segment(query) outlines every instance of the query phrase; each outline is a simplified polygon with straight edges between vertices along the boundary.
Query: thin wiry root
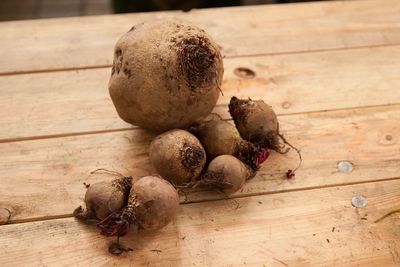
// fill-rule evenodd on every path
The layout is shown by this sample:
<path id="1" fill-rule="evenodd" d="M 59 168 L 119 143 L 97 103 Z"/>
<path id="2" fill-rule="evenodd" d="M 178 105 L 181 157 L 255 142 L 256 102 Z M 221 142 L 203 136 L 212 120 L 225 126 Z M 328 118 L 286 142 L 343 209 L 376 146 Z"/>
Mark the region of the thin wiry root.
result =
<path id="1" fill-rule="evenodd" d="M 110 170 L 103 168 L 99 168 L 97 169 L 96 169 L 90 172 L 90 174 L 100 173 L 98 174 L 104 173 L 109 174 L 120 177 L 121 178 L 125 177 L 125 176 L 118 172 L 111 170 Z"/>
<path id="2" fill-rule="evenodd" d="M 291 176 L 292 174 L 294 177 L 294 173 L 300 168 L 302 162 L 302 158 L 301 151 L 286 140 L 284 136 L 282 134 L 278 133 L 279 138 L 280 137 L 284 144 L 288 145 L 291 148 L 295 150 L 298 155 L 299 159 L 299 161 L 297 167 L 293 170 L 289 170 L 287 176 Z"/>
<path id="3" fill-rule="evenodd" d="M 183 195 L 184 197 L 184 201 L 187 202 L 188 200 L 188 192 L 185 191 L 185 189 L 193 189 L 197 187 L 201 184 L 201 181 L 194 181 L 187 183 L 183 185 L 177 185 L 173 184 L 174 187 L 176 188 L 179 195 Z"/>
<path id="4" fill-rule="evenodd" d="M 126 208 L 122 209 L 124 210 L 117 211 L 112 213 L 107 217 L 101 221 L 96 224 L 97 228 L 100 229 L 100 233 L 103 235 L 108 236 L 123 236 L 127 234 L 129 229 L 130 223 L 125 219 L 124 214 L 126 210 Z"/>
<path id="5" fill-rule="evenodd" d="M 232 187 L 232 184 L 226 181 L 225 182 L 224 175 L 221 173 L 223 172 L 212 172 L 204 174 L 202 178 L 197 186 L 199 185 L 207 187 L 216 188 L 225 188 Z"/>
<path id="6" fill-rule="evenodd" d="M 183 195 L 184 197 L 184 202 L 187 202 L 188 200 L 188 193 L 186 192 L 182 189 L 177 189 L 178 195 Z"/>
<path id="7" fill-rule="evenodd" d="M 200 181 L 191 181 L 193 182 L 186 183 L 182 185 L 174 185 L 176 184 L 172 185 L 177 189 L 179 190 L 180 189 L 189 189 L 194 188 L 198 186 L 198 183 L 200 183 Z"/>
<path id="8" fill-rule="evenodd" d="M 121 245 L 119 241 L 120 237 L 121 236 L 117 236 L 117 241 L 110 244 L 108 250 L 110 254 L 118 256 L 125 252 L 133 251 L 133 249 L 129 248 L 125 248 Z"/>
<path id="9" fill-rule="evenodd" d="M 377 223 L 381 221 L 387 217 L 388 217 L 393 214 L 398 213 L 400 212 L 400 209 L 396 209 L 396 210 L 391 211 L 384 215 L 378 219 L 373 222 L 376 223 Z"/>
<path id="10" fill-rule="evenodd" d="M 218 83 L 217 79 L 216 77 L 215 80 L 217 88 L 220 92 L 223 97 L 224 95 L 224 94 L 221 88 Z M 217 78 L 217 73 L 216 71 L 215 75 Z"/>
<path id="11" fill-rule="evenodd" d="M 282 144 L 278 144 L 280 145 L 274 148 L 274 150 L 280 154 L 287 154 L 290 150 L 291 149 Z"/>

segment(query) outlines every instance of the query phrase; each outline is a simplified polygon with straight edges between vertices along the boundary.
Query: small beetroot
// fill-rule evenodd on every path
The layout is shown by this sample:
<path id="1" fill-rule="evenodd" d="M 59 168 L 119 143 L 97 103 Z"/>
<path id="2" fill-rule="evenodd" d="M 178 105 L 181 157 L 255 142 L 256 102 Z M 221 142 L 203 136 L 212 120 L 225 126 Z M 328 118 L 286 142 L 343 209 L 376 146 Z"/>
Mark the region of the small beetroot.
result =
<path id="1" fill-rule="evenodd" d="M 200 141 L 192 134 L 183 130 L 176 129 L 168 131 L 156 137 L 150 144 L 149 153 L 151 163 L 160 175 L 175 185 L 180 185 L 190 183 L 198 178 L 206 162 L 206 153 Z"/>
<path id="2" fill-rule="evenodd" d="M 154 176 L 148 176 L 141 178 L 133 184 L 129 196 L 127 206 L 120 211 L 113 213 L 97 224 L 98 228 L 101 230 L 101 234 L 108 236 L 122 236 L 127 233 L 130 225 L 132 225 L 136 228 L 140 228 L 146 230 L 155 231 L 160 229 L 166 225 L 175 218 L 179 204 L 179 197 L 177 192 L 173 186 L 167 181 L 160 177 Z"/>
<path id="3" fill-rule="evenodd" d="M 299 157 L 299 165 L 293 170 L 289 170 L 286 175 L 288 179 L 295 176 L 295 172 L 300 166 L 302 161 L 302 157 L 299 149 L 290 144 L 279 131 L 279 123 L 276 115 L 272 107 L 267 104 L 262 100 L 240 99 L 232 97 L 229 104 L 229 111 L 242 138 L 256 144 L 261 147 L 271 149 L 283 154 L 288 152 L 290 149 L 284 146 L 287 145 L 295 150 Z"/>
<path id="4" fill-rule="evenodd" d="M 254 176 L 255 172 L 248 166 L 242 162 L 238 159 L 231 155 L 221 155 L 212 160 L 209 165 L 206 172 L 202 176 L 199 185 L 218 189 L 228 195 L 233 193 L 241 189 L 246 181 L 253 176 Z"/>
<path id="5" fill-rule="evenodd" d="M 282 147 L 279 143 L 279 125 L 277 117 L 271 106 L 267 105 L 264 101 L 260 100 L 254 101 L 250 99 L 239 99 L 235 97 L 232 97 L 229 105 L 229 111 L 242 138 L 251 142 L 258 144 L 263 147 L 266 147 L 280 152 Z"/>
<path id="6" fill-rule="evenodd" d="M 192 126 L 189 130 L 197 136 L 203 145 L 206 151 L 208 159 L 211 160 L 220 155 L 233 155 L 250 166 L 255 170 L 257 170 L 263 162 L 268 158 L 269 152 L 267 148 L 262 148 L 247 141 L 243 140 L 235 126 L 227 121 L 225 121 L 217 114 L 210 114 L 205 120 Z"/>
<path id="7" fill-rule="evenodd" d="M 131 188 L 132 177 L 123 177 L 109 181 L 105 181 L 96 183 L 89 186 L 87 190 L 85 195 L 85 199 L 86 209 L 80 206 L 74 210 L 73 215 L 77 218 L 85 221 L 90 220 L 102 220 L 108 216 L 112 213 L 122 208 L 126 205 L 127 197 Z"/>

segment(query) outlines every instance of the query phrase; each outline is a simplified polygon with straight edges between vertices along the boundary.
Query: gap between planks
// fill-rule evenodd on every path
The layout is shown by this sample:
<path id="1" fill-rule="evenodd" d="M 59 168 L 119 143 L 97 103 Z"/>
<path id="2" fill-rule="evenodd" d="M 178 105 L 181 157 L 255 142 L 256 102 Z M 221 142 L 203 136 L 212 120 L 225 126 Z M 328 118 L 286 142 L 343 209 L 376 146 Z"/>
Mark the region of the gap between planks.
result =
<path id="1" fill-rule="evenodd" d="M 58 134 L 46 135 L 30 136 L 24 137 L 12 138 L 0 139 L 0 144 L 5 143 L 10 143 L 28 141 L 47 139 L 62 138 L 67 137 L 82 136 L 100 134 L 116 132 L 132 131 L 137 130 L 144 130 L 137 126 L 132 125 L 132 127 L 126 128 L 109 129 L 105 130 L 91 131 L 85 131 L 79 132 Z M 278 117 L 285 116 L 289 116 L 302 115 L 324 113 L 343 111 L 360 110 L 366 109 L 365 110 L 383 107 L 398 107 L 400 110 L 400 103 L 390 103 L 392 104 L 376 105 L 369 105 L 356 107 L 342 108 L 333 109 L 325 110 L 297 112 L 282 114 L 277 114 Z M 227 105 L 216 105 L 216 107 L 227 107 Z M 225 121 L 232 121 L 232 119 L 228 119 L 224 118 Z"/>
<path id="2" fill-rule="evenodd" d="M 392 44 L 384 44 L 370 45 L 349 47 L 335 48 L 318 49 L 312 50 L 305 50 L 282 52 L 268 53 L 252 54 L 248 54 L 225 56 L 222 58 L 240 58 L 251 57 L 274 56 L 287 55 L 321 53 L 326 52 L 345 51 L 365 49 L 375 48 L 392 47 L 400 46 L 400 43 L 396 43 Z M 0 72 L 0 76 L 9 76 L 30 74 L 43 73 L 48 73 L 68 71 L 74 71 L 95 69 L 110 68 L 112 67 L 112 64 L 106 64 L 102 65 L 98 65 L 79 67 L 71 67 L 46 69 L 32 70 L 16 71 L 4 72 Z"/>
<path id="3" fill-rule="evenodd" d="M 366 184 L 378 183 L 391 181 L 400 180 L 400 177 L 392 177 L 390 178 L 380 179 L 363 181 L 344 183 L 331 184 L 327 185 L 313 186 L 301 188 L 288 189 L 269 192 L 247 193 L 240 195 L 229 197 L 229 196 L 222 198 L 217 197 L 198 200 L 188 201 L 184 201 L 180 202 L 180 205 L 188 205 L 192 204 L 209 202 L 224 201 L 235 201 L 235 199 L 239 199 L 267 195 L 282 194 L 286 193 L 315 190 L 336 187 L 342 187 Z M 61 215 L 46 216 L 40 217 L 36 217 L 24 219 L 18 219 L 10 221 L 11 222 L 5 225 L 18 224 L 36 222 L 54 220 L 74 217 L 72 214 L 63 214 Z"/>

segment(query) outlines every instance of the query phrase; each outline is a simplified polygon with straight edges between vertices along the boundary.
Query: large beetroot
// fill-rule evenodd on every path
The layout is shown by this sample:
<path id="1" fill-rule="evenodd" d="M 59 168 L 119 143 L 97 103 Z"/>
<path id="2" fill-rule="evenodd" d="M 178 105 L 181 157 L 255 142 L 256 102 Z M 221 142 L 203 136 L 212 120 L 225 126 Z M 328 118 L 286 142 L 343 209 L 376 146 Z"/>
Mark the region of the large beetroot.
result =
<path id="1" fill-rule="evenodd" d="M 187 22 L 174 19 L 159 19 L 142 23 L 135 26 L 128 32 L 121 37 L 115 45 L 113 66 L 109 86 L 110 95 L 120 117 L 127 122 L 145 128 L 162 131 L 179 128 L 184 128 L 205 117 L 212 111 L 218 99 L 224 70 L 222 56 L 218 46 L 205 31 Z"/>

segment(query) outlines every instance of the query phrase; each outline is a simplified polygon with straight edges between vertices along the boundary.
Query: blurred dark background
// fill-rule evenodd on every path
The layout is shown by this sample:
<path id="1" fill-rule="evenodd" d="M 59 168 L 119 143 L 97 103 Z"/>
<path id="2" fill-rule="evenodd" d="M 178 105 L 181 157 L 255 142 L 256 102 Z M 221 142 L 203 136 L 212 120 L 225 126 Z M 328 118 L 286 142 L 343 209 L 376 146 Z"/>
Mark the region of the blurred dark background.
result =
<path id="1" fill-rule="evenodd" d="M 264 4 L 282 3 L 299 2 L 304 2 L 308 0 L 217 0 L 213 1 L 203 0 L 116 0 L 0 0 L 0 21 L 14 20 L 33 19 L 59 17 L 96 15 L 117 13 L 142 12 L 164 10 L 182 10 L 187 11 L 194 8 L 220 7 L 225 6 L 249 5 Z"/>

